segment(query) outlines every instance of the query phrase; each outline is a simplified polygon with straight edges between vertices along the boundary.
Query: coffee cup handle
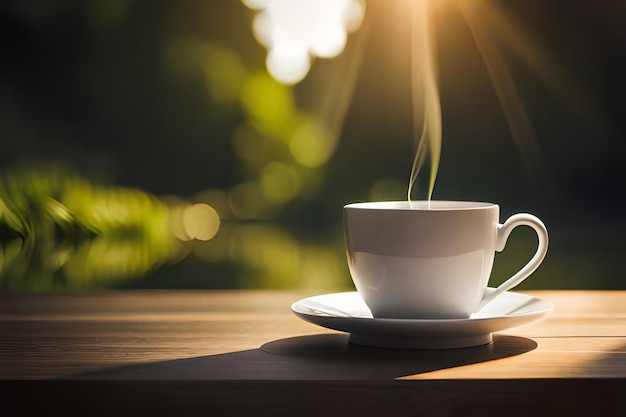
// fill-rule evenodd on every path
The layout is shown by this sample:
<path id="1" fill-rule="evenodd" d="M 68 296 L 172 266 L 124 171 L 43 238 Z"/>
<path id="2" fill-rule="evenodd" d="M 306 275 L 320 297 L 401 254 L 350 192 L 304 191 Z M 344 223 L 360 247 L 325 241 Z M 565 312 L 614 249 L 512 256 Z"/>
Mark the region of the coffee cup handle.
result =
<path id="1" fill-rule="evenodd" d="M 528 226 L 534 229 L 538 237 L 538 246 L 534 255 L 528 263 L 515 274 L 504 282 L 489 294 L 484 296 L 482 300 L 474 310 L 474 314 L 479 311 L 500 294 L 513 288 L 518 285 L 535 271 L 544 259 L 547 252 L 548 244 L 548 235 L 546 227 L 541 220 L 533 215 L 525 213 L 521 213 L 510 216 L 503 224 L 497 224 L 496 237 L 496 251 L 502 252 L 511 233 L 514 228 L 520 226 Z"/>

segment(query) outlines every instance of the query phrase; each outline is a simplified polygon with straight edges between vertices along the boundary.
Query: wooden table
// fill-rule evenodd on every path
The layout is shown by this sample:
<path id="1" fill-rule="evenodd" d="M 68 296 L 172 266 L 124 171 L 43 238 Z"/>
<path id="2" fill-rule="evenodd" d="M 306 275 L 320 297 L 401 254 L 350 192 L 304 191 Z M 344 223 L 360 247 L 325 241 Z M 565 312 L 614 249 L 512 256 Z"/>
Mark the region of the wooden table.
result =
<path id="1" fill-rule="evenodd" d="M 495 334 L 493 344 L 480 347 L 442 351 L 419 351 L 366 348 L 347 343 L 347 335 L 308 324 L 291 313 L 289 304 L 309 294 L 268 291 L 131 291 L 78 294 L 0 294 L 0 416 L 41 415 L 256 415 L 367 415 L 390 416 L 419 415 L 626 415 L 626 291 L 532 291 L 526 293 L 554 302 L 556 310 L 545 321 Z"/>

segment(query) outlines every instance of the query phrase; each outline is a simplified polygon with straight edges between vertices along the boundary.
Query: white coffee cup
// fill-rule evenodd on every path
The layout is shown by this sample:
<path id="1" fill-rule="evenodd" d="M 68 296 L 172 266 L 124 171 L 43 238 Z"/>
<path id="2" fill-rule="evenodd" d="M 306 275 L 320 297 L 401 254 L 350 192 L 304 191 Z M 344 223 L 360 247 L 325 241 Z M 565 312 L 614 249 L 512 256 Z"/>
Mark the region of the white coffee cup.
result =
<path id="1" fill-rule="evenodd" d="M 467 318 L 501 293 L 515 287 L 535 271 L 546 255 L 548 244 L 547 230 L 541 220 L 530 214 L 515 214 L 499 225 L 499 206 L 493 203 L 452 201 L 397 201 L 393 202 L 373 202 L 349 204 L 344 207 L 344 220 L 347 254 L 350 272 L 357 290 L 376 318 L 435 319 Z M 535 255 L 523 268 L 487 295 L 486 291 L 496 251 L 502 251 L 512 230 L 521 225 L 530 226 L 538 234 L 538 245 Z"/>

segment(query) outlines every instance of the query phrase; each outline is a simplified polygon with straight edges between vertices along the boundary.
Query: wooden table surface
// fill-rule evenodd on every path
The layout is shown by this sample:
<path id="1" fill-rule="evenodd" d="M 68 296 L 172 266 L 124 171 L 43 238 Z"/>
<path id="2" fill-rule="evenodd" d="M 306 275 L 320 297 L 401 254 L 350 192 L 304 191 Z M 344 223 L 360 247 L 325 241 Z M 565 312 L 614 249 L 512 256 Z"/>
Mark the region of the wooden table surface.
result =
<path id="1" fill-rule="evenodd" d="M 321 328 L 298 319 L 290 310 L 291 303 L 309 294 L 270 291 L 129 291 L 121 292 L 62 294 L 0 294 L 0 385 L 2 389 L 1 416 L 37 415 L 252 415 L 505 415 L 626 415 L 626 291 L 529 291 L 525 293 L 553 302 L 556 310 L 544 321 L 494 334 L 494 342 L 487 346 L 439 351 L 379 349 L 349 345 L 346 334 Z"/>

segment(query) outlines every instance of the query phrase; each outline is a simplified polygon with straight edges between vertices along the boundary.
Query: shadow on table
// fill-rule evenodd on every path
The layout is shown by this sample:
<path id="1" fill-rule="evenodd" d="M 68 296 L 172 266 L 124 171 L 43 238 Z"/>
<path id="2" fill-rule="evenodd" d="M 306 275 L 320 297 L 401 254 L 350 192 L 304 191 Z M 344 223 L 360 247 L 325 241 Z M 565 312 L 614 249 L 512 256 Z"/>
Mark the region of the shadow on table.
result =
<path id="1" fill-rule="evenodd" d="M 140 380 L 282 380 L 310 380 L 393 380 L 400 377 L 509 357 L 529 352 L 537 347 L 537 343 L 529 339 L 515 336 L 495 335 L 492 344 L 469 348 L 442 350 L 408 350 L 371 348 L 350 344 L 346 334 L 320 334 L 282 339 L 267 343 L 257 349 L 229 353 L 128 366 L 78 375 L 72 379 L 106 380 L 111 379 Z"/>
<path id="2" fill-rule="evenodd" d="M 373 416 L 394 415 L 528 416 L 537 414 L 537 410 L 554 411 L 560 415 L 598 415 L 591 412 L 599 410 L 600 415 L 616 415 L 608 405 L 618 385 L 609 380 L 594 381 L 591 386 L 583 379 L 528 379 L 416 380 L 406 381 L 399 378 L 438 370 L 491 361 L 523 354 L 537 348 L 537 342 L 523 337 L 495 335 L 491 344 L 470 348 L 443 350 L 407 350 L 371 348 L 350 344 L 346 334 L 319 334 L 277 340 L 264 344 L 260 348 L 228 353 L 128 366 L 80 374 L 71 378 L 38 385 L 27 381 L 12 388 L 13 416 L 39 416 L 50 410 L 61 410 L 60 416 L 160 416 L 183 415 L 187 417 L 214 415 L 296 416 L 345 415 Z M 604 402 L 600 404 L 587 401 L 590 392 Z M 37 392 L 35 401 L 31 400 L 33 392 Z"/>
<path id="3" fill-rule="evenodd" d="M 493 344 L 471 348 L 438 351 L 375 349 L 349 344 L 345 334 L 320 334 L 277 340 L 266 344 L 257 349 L 214 355 L 128 366 L 78 375 L 70 379 L 51 381 L 14 381 L 4 392 L 9 401 L 0 405 L 0 415 L 23 416 L 42 416 L 53 410 L 64 416 L 163 416 L 182 415 L 189 417 L 222 416 L 320 416 L 329 415 L 352 416 L 420 415 L 435 416 L 487 416 L 582 415 L 623 416 L 626 408 L 622 402 L 623 380 L 586 378 L 434 380 L 395 380 L 400 377 L 520 355 L 536 348 L 535 341 L 520 337 L 495 335 Z"/>

